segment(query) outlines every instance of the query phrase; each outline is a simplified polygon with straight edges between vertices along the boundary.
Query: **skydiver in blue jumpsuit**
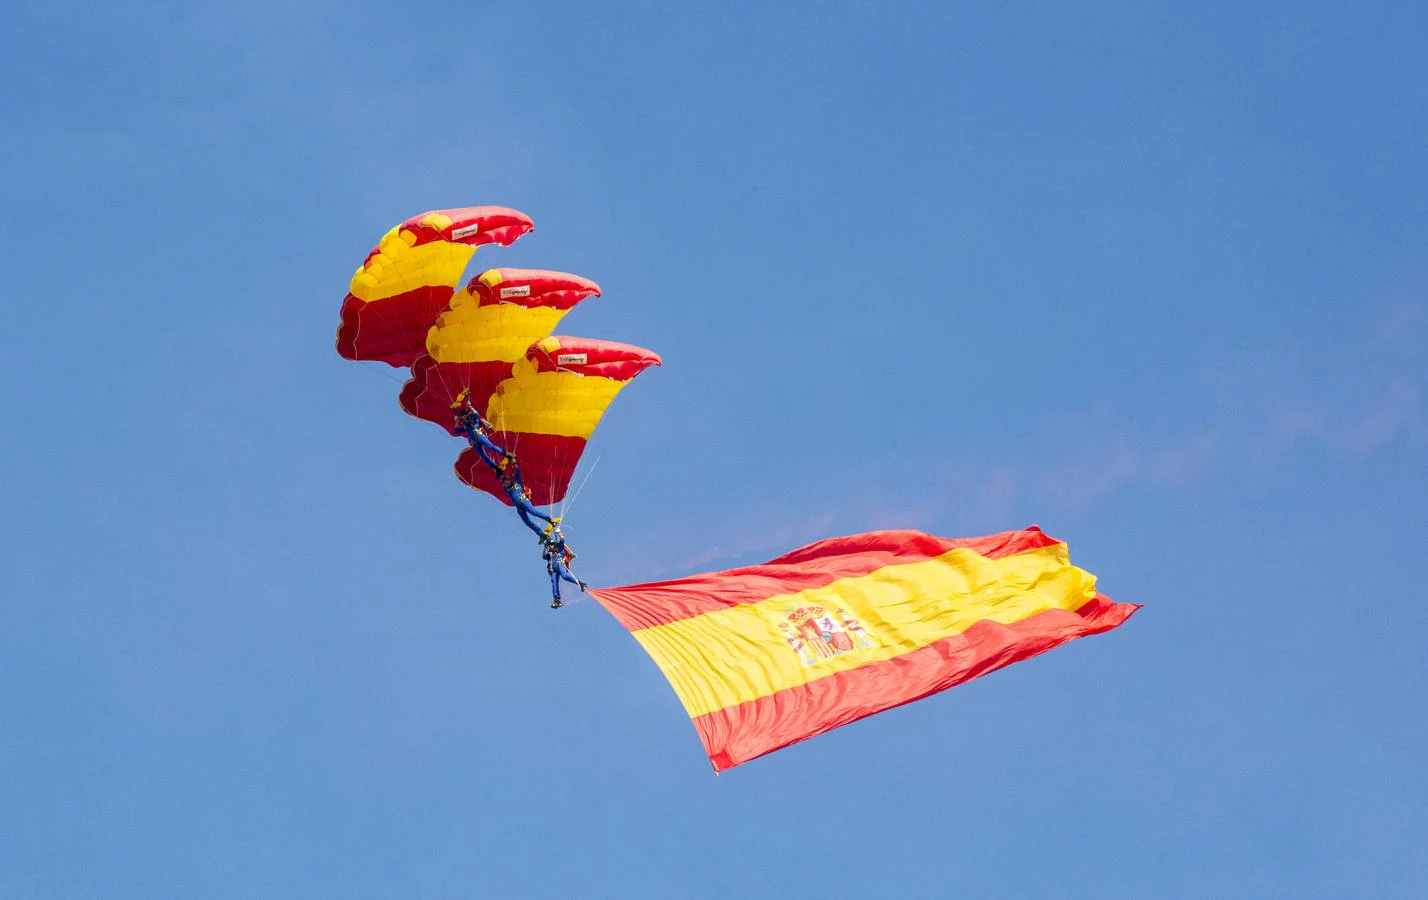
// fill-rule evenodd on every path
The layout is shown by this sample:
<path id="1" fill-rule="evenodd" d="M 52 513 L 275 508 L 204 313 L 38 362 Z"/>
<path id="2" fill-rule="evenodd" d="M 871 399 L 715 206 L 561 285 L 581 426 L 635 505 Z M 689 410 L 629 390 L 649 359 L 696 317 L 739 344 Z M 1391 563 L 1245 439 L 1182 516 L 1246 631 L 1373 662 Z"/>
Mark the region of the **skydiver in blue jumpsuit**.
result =
<path id="1" fill-rule="evenodd" d="M 559 581 L 564 580 L 576 586 L 583 592 L 587 590 L 587 584 L 576 578 L 569 569 L 569 563 L 575 559 L 575 553 L 568 548 L 557 517 L 545 530 L 542 541 L 542 555 L 546 562 L 553 595 L 552 608 L 557 610 L 562 604 Z"/>
<path id="2" fill-rule="evenodd" d="M 547 514 L 539 510 L 530 502 L 529 493 L 522 480 L 519 468 L 513 454 L 506 454 L 495 469 L 502 482 L 502 487 L 524 524 L 536 534 L 543 544 L 550 527 L 555 521 Z M 547 523 L 544 529 L 532 521 L 532 516 Z"/>
<path id="3" fill-rule="evenodd" d="M 458 434 L 467 438 L 472 447 L 489 466 L 498 471 L 504 467 L 500 461 L 507 456 L 506 452 L 487 437 L 492 425 L 473 408 L 468 405 L 463 409 L 453 404 L 453 410 L 456 414 L 456 430 Z"/>
<path id="4" fill-rule="evenodd" d="M 470 404 L 468 391 L 463 391 L 452 406 L 455 417 L 457 433 L 465 437 L 481 459 L 501 481 L 502 488 L 524 524 L 544 542 L 547 528 L 532 522 L 532 517 L 542 520 L 548 528 L 552 518 L 531 504 L 528 490 L 524 485 L 515 456 L 491 441 L 489 435 L 491 424 Z"/>
<path id="5" fill-rule="evenodd" d="M 536 534 L 540 541 L 552 587 L 552 609 L 562 606 L 559 583 L 563 579 L 585 591 L 588 585 L 574 577 L 569 568 L 569 562 L 575 558 L 574 552 L 569 549 L 559 525 L 560 520 L 540 511 L 531 503 L 515 456 L 489 439 L 491 424 L 471 405 L 468 391 L 463 390 L 452 405 L 457 433 L 465 437 L 481 459 L 501 481 L 502 487 L 524 524 Z M 546 523 L 543 528 L 532 521 L 533 517 Z"/>

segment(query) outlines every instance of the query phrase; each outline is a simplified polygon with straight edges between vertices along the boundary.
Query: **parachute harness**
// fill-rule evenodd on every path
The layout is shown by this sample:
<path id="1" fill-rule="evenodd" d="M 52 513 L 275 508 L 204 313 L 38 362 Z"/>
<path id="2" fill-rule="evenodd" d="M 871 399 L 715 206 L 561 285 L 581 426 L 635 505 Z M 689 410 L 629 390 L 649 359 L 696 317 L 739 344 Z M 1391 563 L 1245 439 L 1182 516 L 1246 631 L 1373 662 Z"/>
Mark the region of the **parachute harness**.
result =
<path id="1" fill-rule="evenodd" d="M 548 515 L 535 508 L 531 502 L 529 490 L 523 482 L 516 455 L 494 443 L 490 436 L 492 425 L 472 406 L 469 390 L 462 390 L 451 407 L 455 420 L 456 432 L 467 439 L 471 447 L 498 479 L 520 518 L 539 538 L 552 590 L 552 609 L 561 608 L 560 582 L 564 580 L 576 586 L 584 593 L 589 586 L 574 576 L 568 565 L 577 555 L 568 547 L 560 525 L 561 517 Z M 533 518 L 546 522 L 543 528 L 535 524 Z"/>

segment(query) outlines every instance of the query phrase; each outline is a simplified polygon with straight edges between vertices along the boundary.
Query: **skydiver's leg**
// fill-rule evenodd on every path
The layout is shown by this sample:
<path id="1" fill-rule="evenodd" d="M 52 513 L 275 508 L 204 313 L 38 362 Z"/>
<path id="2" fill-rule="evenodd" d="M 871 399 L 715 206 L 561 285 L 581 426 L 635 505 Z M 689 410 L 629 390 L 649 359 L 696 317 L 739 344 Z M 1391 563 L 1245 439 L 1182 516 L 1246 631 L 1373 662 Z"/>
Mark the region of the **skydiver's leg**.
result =
<path id="1" fill-rule="evenodd" d="M 548 527 L 553 524 L 552 518 L 534 507 L 521 494 L 513 492 L 508 494 L 516 508 L 522 520 L 540 539 L 543 544 L 546 540 Z M 533 517 L 545 523 L 545 526 L 537 525 L 531 518 Z"/>
<path id="2" fill-rule="evenodd" d="M 552 597 L 552 608 L 559 608 L 562 604 L 559 585 L 559 579 L 556 566 L 549 562 L 547 566 L 551 581 Z"/>
<path id="3" fill-rule="evenodd" d="M 521 503 L 516 503 L 516 510 L 519 516 L 526 526 L 532 530 L 543 542 L 545 537 L 544 528 L 532 521 L 528 512 L 528 506 Z"/>
<path id="4" fill-rule="evenodd" d="M 457 433 L 466 438 L 470 446 L 478 455 L 481 460 L 499 476 L 500 470 L 499 460 L 503 458 L 504 453 L 483 435 L 476 431 L 465 428 L 460 428 Z"/>
<path id="5" fill-rule="evenodd" d="M 564 560 L 558 558 L 553 560 L 558 577 L 578 587 L 582 592 L 586 590 L 587 586 L 584 582 L 579 580 L 572 574 Z"/>
<path id="6" fill-rule="evenodd" d="M 519 504 L 527 512 L 531 515 L 544 521 L 549 524 L 554 521 L 551 516 L 539 510 L 523 497 L 520 497 Z"/>
<path id="7" fill-rule="evenodd" d="M 494 443 L 481 432 L 473 429 L 460 429 L 458 433 L 465 437 L 472 448 L 486 465 L 499 475 L 501 471 L 501 462 L 506 455 L 504 450 Z"/>
<path id="8" fill-rule="evenodd" d="M 493 442 L 483 433 L 477 432 L 473 432 L 474 437 L 493 459 L 501 459 L 506 455 L 504 449 L 500 447 Z"/>
<path id="9" fill-rule="evenodd" d="M 491 456 L 489 451 L 484 444 L 479 444 L 473 443 L 473 446 L 484 463 L 495 473 L 499 475 L 500 471 L 499 463 L 497 459 Z"/>

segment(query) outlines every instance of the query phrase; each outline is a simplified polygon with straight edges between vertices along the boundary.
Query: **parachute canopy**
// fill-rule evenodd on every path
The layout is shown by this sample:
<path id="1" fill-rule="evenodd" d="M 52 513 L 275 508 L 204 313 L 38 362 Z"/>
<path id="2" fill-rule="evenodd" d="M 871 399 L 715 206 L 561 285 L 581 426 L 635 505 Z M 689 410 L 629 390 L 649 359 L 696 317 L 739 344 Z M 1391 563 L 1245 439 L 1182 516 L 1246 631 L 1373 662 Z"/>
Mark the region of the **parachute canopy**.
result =
<path id="1" fill-rule="evenodd" d="M 437 423 L 455 435 L 455 424 L 451 405 L 464 389 L 469 391 L 474 409 L 484 415 L 498 384 L 511 376 L 514 363 L 523 358 L 532 344 L 549 335 L 566 313 L 582 300 L 600 293 L 599 285 L 589 279 L 561 272 L 515 269 L 492 269 L 482 273 L 451 299 L 448 309 L 440 315 L 426 336 L 426 352 L 416 360 L 400 397 L 402 407 L 412 415 Z"/>
<path id="2" fill-rule="evenodd" d="M 336 349 L 347 359 L 375 360 L 413 369 L 399 396 L 402 409 L 457 435 L 453 405 L 459 401 L 494 425 L 487 438 L 514 456 L 533 505 L 548 505 L 562 500 L 586 443 L 615 395 L 639 372 L 661 361 L 656 353 L 626 344 L 572 337 L 551 338 L 551 332 L 578 303 L 602 292 L 593 280 L 566 272 L 511 268 L 489 268 L 457 290 L 466 266 L 478 245 L 509 245 L 533 229 L 529 216 L 499 205 L 429 211 L 406 220 L 383 237 L 354 275 L 342 306 Z M 464 482 L 509 504 L 511 500 L 491 466 L 470 449 L 457 461 L 457 473 Z"/>
<path id="3" fill-rule="evenodd" d="M 626 344 L 582 338 L 550 336 L 534 344 L 490 396 L 485 412 L 493 427 L 492 441 L 517 455 L 524 482 L 535 505 L 549 505 L 563 500 L 571 477 L 589 439 L 612 400 L 637 374 L 662 361 L 655 352 Z M 455 463 L 458 477 L 467 484 L 509 503 L 498 479 L 472 449 L 466 449 Z"/>
<path id="4" fill-rule="evenodd" d="M 397 367 L 408 366 L 423 353 L 428 330 L 448 304 L 466 266 L 477 246 L 493 243 L 508 245 L 533 229 L 531 218 L 515 210 L 494 205 L 427 212 L 409 219 L 387 233 L 355 273 L 342 306 L 336 346 L 340 355 L 347 359 L 382 361 Z"/>

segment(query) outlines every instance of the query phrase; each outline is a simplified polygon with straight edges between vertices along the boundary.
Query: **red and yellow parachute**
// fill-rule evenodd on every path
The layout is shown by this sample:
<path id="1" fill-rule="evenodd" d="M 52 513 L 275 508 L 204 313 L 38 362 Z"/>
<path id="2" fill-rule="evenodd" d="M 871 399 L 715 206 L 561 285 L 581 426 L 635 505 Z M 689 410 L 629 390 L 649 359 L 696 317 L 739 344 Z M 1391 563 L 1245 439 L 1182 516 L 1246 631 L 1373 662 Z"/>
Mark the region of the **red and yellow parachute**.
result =
<path id="1" fill-rule="evenodd" d="M 484 413 L 493 425 L 495 443 L 517 454 L 533 505 L 560 503 L 588 440 L 613 398 L 639 373 L 662 360 L 650 350 L 614 342 L 552 336 L 535 343 L 489 397 Z M 469 447 L 459 456 L 455 470 L 463 482 L 509 503 L 498 479 Z"/>
<path id="2" fill-rule="evenodd" d="M 563 317 L 581 301 L 601 294 L 600 287 L 590 279 L 564 272 L 507 268 L 489 268 L 458 290 L 465 267 L 479 245 L 509 245 L 533 229 L 531 218 L 506 207 L 482 206 L 434 211 L 415 216 L 389 231 L 357 270 L 342 306 L 336 349 L 346 359 L 379 361 L 412 370 L 399 396 L 402 409 L 456 434 L 452 404 L 466 391 L 475 409 L 492 422 L 498 444 L 516 455 L 533 504 L 548 505 L 562 501 L 585 446 L 614 396 L 644 369 L 662 362 L 653 351 L 614 342 L 551 335 Z M 466 484 L 510 503 L 496 478 L 469 449 L 456 461 L 457 474 Z"/>
<path id="3" fill-rule="evenodd" d="M 386 233 L 354 275 L 341 309 L 341 323 L 337 335 L 337 350 L 345 359 L 382 361 L 397 367 L 409 366 L 421 354 L 429 327 L 448 305 L 455 287 L 477 246 L 494 243 L 507 246 L 534 228 L 529 216 L 505 207 L 486 206 L 432 211 L 411 218 Z"/>

